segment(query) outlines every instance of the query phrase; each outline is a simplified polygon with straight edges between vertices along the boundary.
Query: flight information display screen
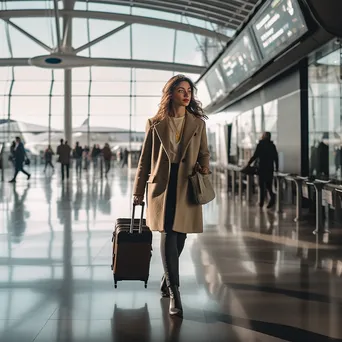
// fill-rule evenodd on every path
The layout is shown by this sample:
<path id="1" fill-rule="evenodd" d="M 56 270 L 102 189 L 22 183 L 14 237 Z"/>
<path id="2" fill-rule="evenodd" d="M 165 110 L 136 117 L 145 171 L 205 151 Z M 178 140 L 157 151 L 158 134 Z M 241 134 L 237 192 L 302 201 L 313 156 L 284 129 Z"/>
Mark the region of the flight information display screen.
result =
<path id="1" fill-rule="evenodd" d="M 213 68 L 213 70 L 206 76 L 205 80 L 212 102 L 216 101 L 219 98 L 225 94 L 225 86 L 222 75 L 218 67 L 217 66 Z"/>
<path id="2" fill-rule="evenodd" d="M 291 44 L 302 36 L 307 31 L 307 27 L 297 0 L 273 0 L 264 7 L 257 15 L 252 28 L 264 59 L 268 60 L 270 59 L 284 50 Z"/>
<path id="3" fill-rule="evenodd" d="M 261 61 L 258 55 L 250 34 L 247 30 L 245 33 L 237 37 L 235 41 L 226 51 L 221 58 L 220 63 L 223 71 L 223 75 L 226 82 L 229 86 L 229 89 L 232 89 L 236 87 L 253 74 L 261 65 Z"/>

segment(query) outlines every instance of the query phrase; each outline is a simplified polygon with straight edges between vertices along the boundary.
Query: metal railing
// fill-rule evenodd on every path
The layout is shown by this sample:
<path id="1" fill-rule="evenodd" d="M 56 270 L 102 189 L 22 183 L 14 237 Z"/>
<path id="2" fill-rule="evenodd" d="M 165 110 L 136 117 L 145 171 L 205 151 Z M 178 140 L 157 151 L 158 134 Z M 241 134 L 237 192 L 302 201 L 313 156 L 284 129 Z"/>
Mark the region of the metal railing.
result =
<path id="1" fill-rule="evenodd" d="M 334 218 L 335 221 L 342 221 L 342 185 L 337 184 L 333 184 L 331 180 L 314 179 L 293 174 L 279 172 L 274 174 L 276 193 L 276 203 L 275 210 L 278 214 L 282 213 L 285 202 L 285 195 L 284 188 L 286 184 L 291 183 L 295 185 L 295 189 L 294 194 L 291 190 L 291 196 L 296 198 L 295 205 L 296 208 L 294 221 L 299 222 L 304 220 L 303 209 L 303 198 L 315 205 L 315 227 L 314 234 L 328 233 L 330 232 L 324 221 L 324 211 L 326 208 L 328 212 L 325 219 L 326 222 L 329 217 L 329 209 L 335 209 Z M 246 175 L 241 172 L 242 168 L 236 165 L 225 165 L 214 163 L 211 164 L 212 172 L 212 181 L 217 187 L 221 187 L 223 191 L 229 192 L 234 199 L 236 197 L 240 200 L 245 199 L 247 203 L 252 199 L 257 187 L 257 177 L 253 175 Z M 222 188 L 222 184 L 227 185 Z"/>

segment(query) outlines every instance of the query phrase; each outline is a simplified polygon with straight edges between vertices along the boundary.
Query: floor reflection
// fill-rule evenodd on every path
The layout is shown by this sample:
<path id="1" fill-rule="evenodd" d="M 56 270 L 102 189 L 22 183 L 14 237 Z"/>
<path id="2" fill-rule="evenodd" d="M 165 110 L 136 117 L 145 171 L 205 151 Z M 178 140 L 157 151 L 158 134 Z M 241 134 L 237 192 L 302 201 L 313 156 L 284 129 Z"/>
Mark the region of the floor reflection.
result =
<path id="1" fill-rule="evenodd" d="M 1 231 L 0 238 L 0 341 L 42 341 L 104 341 L 178 341 L 252 341 L 336 341 L 342 338 L 342 305 L 341 278 L 342 268 L 341 233 L 336 229 L 328 236 L 313 236 L 311 226 L 292 223 L 293 209 L 288 208 L 285 215 L 278 216 L 274 211 L 258 210 L 254 207 L 222 193 L 205 208 L 204 219 L 206 225 L 204 234 L 188 236 L 187 245 L 181 258 L 181 288 L 184 310 L 184 320 L 168 316 L 168 300 L 159 298 L 158 288 L 162 270 L 159 253 L 160 233 L 154 233 L 149 287 L 145 289 L 140 283 L 124 282 L 115 290 L 110 268 L 111 250 L 111 235 L 116 216 L 129 216 L 133 173 L 126 169 L 114 169 L 107 181 L 89 172 L 77 180 L 74 173 L 69 183 L 61 184 L 58 174 L 35 173 L 30 182 L 18 181 L 15 185 L 4 183 L 0 185 L 0 192 L 3 196 L 0 206 Z"/>

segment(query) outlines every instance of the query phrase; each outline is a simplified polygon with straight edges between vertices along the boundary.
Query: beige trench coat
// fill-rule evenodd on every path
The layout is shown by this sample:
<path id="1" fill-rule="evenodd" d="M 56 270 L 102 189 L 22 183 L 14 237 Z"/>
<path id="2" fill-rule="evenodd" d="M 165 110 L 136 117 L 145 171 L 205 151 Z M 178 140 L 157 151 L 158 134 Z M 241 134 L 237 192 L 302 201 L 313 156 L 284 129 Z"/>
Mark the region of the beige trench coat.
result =
<path id="1" fill-rule="evenodd" d="M 154 231 L 164 231 L 164 226 L 165 210 L 167 190 L 170 173 L 170 148 L 169 127 L 168 120 L 165 119 L 153 125 L 151 120 L 148 120 L 146 127 L 146 132 L 133 189 L 133 195 L 144 195 L 147 183 L 147 225 Z M 205 122 L 201 119 L 196 117 L 190 113 L 186 113 L 185 123 L 182 140 L 180 144 L 181 152 L 181 160 L 178 173 L 177 194 L 175 216 L 173 230 L 178 232 L 187 233 L 203 233 L 202 205 L 192 203 L 189 197 L 189 175 L 191 175 L 197 161 L 203 167 L 209 168 L 209 152 L 208 148 Z"/>

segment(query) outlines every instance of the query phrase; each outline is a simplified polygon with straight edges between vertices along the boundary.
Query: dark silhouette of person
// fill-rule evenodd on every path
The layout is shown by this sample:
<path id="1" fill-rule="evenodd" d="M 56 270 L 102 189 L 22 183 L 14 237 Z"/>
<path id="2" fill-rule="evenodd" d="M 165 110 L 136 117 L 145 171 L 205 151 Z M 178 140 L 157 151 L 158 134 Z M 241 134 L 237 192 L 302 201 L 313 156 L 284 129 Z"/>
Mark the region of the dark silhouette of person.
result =
<path id="1" fill-rule="evenodd" d="M 54 172 L 54 167 L 52 163 L 52 156 L 55 154 L 51 147 L 51 145 L 48 145 L 48 147 L 45 152 L 44 155 L 45 161 L 45 165 L 44 172 L 46 171 L 48 164 L 53 170 Z"/>
<path id="2" fill-rule="evenodd" d="M 64 180 L 65 176 L 65 168 L 66 170 L 66 175 L 68 180 L 69 178 L 70 159 L 71 149 L 69 145 L 68 146 L 67 140 L 63 145 L 63 139 L 61 139 L 61 144 L 58 146 L 57 153 L 59 156 L 59 160 L 61 164 L 61 169 L 62 181 Z"/>
<path id="3" fill-rule="evenodd" d="M 264 205 L 265 195 L 266 190 L 268 191 L 270 198 L 267 208 L 273 207 L 275 203 L 275 195 L 272 188 L 273 182 L 274 164 L 275 166 L 275 170 L 277 173 L 279 168 L 279 164 L 278 153 L 275 144 L 271 140 L 271 132 L 263 132 L 262 138 L 259 142 L 253 155 L 247 164 L 250 165 L 256 161 L 257 161 L 258 165 L 259 183 L 259 205 L 261 209 Z"/>
<path id="4" fill-rule="evenodd" d="M 127 148 L 125 148 L 122 155 L 122 169 L 126 164 L 128 167 L 128 156 L 129 152 L 128 152 Z"/>
<path id="5" fill-rule="evenodd" d="M 84 151 L 84 170 L 88 170 L 90 161 L 89 162 L 89 158 L 90 148 L 87 146 L 85 146 Z"/>
<path id="6" fill-rule="evenodd" d="M 24 170 L 23 165 L 26 159 L 28 159 L 26 153 L 24 146 L 20 138 L 21 137 L 16 137 L 16 145 L 14 150 L 15 168 L 15 173 L 13 179 L 8 182 L 12 183 L 16 182 L 16 178 L 18 174 L 20 171 L 26 175 L 27 175 L 27 179 L 29 180 L 31 176 L 28 172 Z"/>
<path id="7" fill-rule="evenodd" d="M 73 152 L 73 156 L 76 161 L 76 174 L 78 174 L 78 172 L 81 176 L 82 170 L 82 160 L 83 150 L 81 146 L 80 147 L 79 142 L 76 142 L 76 145 Z"/>
<path id="8" fill-rule="evenodd" d="M 107 142 L 102 150 L 102 153 L 105 165 L 105 177 L 107 177 L 107 175 L 110 169 L 111 165 L 110 165 L 112 157 L 112 152 L 108 143 Z"/>
<path id="9" fill-rule="evenodd" d="M 317 176 L 320 177 L 329 177 L 329 146 L 322 140 L 319 144 L 317 148 Z"/>
<path id="10" fill-rule="evenodd" d="M 10 147 L 10 151 L 9 160 L 10 161 L 12 162 L 14 169 L 15 167 L 15 153 L 16 143 L 17 142 L 13 141 Z"/>

